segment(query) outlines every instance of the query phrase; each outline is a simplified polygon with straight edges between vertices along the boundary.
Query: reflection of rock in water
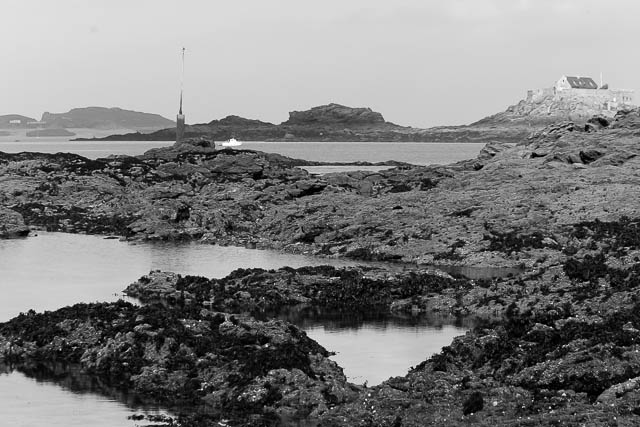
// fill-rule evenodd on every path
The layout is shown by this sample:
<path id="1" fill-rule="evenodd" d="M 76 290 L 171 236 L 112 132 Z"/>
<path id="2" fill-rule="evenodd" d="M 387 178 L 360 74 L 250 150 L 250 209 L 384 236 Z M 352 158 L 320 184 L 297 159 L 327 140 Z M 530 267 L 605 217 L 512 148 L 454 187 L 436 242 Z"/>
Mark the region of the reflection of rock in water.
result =
<path id="1" fill-rule="evenodd" d="M 321 326 L 330 331 L 355 330 L 365 327 L 374 328 L 379 330 L 405 328 L 422 328 L 439 329 L 446 325 L 469 328 L 473 327 L 474 319 L 467 317 L 457 317 L 443 313 L 391 313 L 387 310 L 355 310 L 315 307 L 307 305 L 299 305 L 281 309 L 276 311 L 251 313 L 252 315 L 261 318 L 276 318 L 290 322 L 303 329 Z"/>
<path id="2" fill-rule="evenodd" d="M 80 365 L 76 364 L 67 364 L 59 362 L 51 362 L 29 363 L 31 362 L 12 366 L 0 364 L 0 370 L 4 369 L 5 373 L 9 373 L 15 370 L 30 378 L 34 379 L 38 382 L 50 383 L 58 385 L 74 393 L 81 394 L 99 394 L 124 404 L 132 408 L 148 409 L 157 407 L 152 400 L 134 393 L 129 393 L 117 388 L 115 385 L 109 383 L 106 379 L 84 373 Z"/>

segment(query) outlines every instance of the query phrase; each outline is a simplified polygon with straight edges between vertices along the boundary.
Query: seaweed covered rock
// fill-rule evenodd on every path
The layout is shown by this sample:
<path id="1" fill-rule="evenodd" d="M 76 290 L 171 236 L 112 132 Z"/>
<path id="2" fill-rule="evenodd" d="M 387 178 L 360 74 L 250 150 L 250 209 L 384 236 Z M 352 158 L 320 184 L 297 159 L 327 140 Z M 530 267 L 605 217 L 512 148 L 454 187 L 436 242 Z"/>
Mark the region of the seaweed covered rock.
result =
<path id="1" fill-rule="evenodd" d="M 253 312 L 272 312 L 289 307 L 309 306 L 314 308 L 349 309 L 358 313 L 373 309 L 377 310 L 412 313 L 425 312 L 431 305 L 431 300 L 446 292 L 456 301 L 454 305 L 447 307 L 446 315 L 462 310 L 463 296 L 472 285 L 464 278 L 455 279 L 437 270 L 390 272 L 375 267 L 354 267 L 338 268 L 327 266 L 294 268 L 285 267 L 277 270 L 249 269 L 238 269 L 222 279 L 212 279 L 196 276 L 185 276 L 159 271 L 152 271 L 127 287 L 125 293 L 144 302 L 161 301 L 175 306 L 186 302 L 208 308 L 232 313 Z"/>
<path id="2" fill-rule="evenodd" d="M 302 418 L 319 416 L 331 406 L 347 401 L 356 393 L 347 383 L 341 368 L 327 358 L 328 352 L 295 327 L 281 321 L 260 322 L 250 318 L 243 318 L 183 305 L 180 309 L 157 305 L 135 306 L 121 301 L 116 303 L 81 304 L 42 314 L 28 312 L 0 325 L 0 360 L 18 366 L 41 363 L 44 367 L 53 362 L 68 366 L 78 366 L 84 371 L 130 391 L 170 406 L 181 405 L 187 407 L 204 406 L 212 421 L 220 417 L 242 420 L 254 417 L 289 417 Z"/>

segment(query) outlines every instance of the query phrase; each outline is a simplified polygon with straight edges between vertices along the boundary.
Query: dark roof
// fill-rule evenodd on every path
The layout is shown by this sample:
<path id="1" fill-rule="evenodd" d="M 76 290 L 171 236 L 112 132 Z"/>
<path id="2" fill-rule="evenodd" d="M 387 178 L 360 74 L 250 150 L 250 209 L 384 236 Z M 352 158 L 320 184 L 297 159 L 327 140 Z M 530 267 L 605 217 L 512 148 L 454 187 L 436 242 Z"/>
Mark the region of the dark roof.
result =
<path id="1" fill-rule="evenodd" d="M 566 78 L 569 84 L 572 88 L 591 89 L 597 89 L 598 87 L 594 80 L 589 77 L 573 77 L 567 76 Z"/>

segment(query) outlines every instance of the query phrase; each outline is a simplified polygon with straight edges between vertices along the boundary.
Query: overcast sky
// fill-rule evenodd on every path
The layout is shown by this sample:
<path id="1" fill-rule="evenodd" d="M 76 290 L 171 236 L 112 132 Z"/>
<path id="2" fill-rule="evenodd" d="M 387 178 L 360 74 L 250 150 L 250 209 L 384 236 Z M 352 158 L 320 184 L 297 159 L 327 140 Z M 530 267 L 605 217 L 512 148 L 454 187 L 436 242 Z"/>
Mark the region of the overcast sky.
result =
<path id="1" fill-rule="evenodd" d="M 0 114 L 16 113 L 39 118 L 44 111 L 63 112 L 75 107 L 96 106 L 116 107 L 160 114 L 174 120 L 178 105 L 181 47 L 186 46 L 185 109 L 188 124 L 206 122 L 232 114 L 278 123 L 287 119 L 289 112 L 332 102 L 357 107 L 370 107 L 392 122 L 420 127 L 468 123 L 504 109 L 524 97 L 528 88 L 550 87 L 562 74 L 592 76 L 598 83 L 601 71 L 611 87 L 640 90 L 640 57 L 638 53 L 640 2 L 631 0 L 287 0 L 2 0 L 0 110 Z"/>

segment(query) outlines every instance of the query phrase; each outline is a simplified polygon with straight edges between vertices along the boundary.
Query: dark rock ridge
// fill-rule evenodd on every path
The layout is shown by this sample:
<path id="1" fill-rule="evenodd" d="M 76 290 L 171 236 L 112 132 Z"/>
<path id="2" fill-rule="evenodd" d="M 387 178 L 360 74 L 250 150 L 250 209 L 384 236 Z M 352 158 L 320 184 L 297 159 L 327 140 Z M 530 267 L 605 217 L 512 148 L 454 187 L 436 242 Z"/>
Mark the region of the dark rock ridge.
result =
<path id="1" fill-rule="evenodd" d="M 386 123 L 383 117 L 380 113 L 372 111 L 370 108 L 352 108 L 333 103 L 331 104 L 314 107 L 309 110 L 303 111 L 294 111 L 289 113 L 289 119 L 281 124 L 290 126 L 316 124 L 318 123 L 328 125 L 367 125 L 379 123 L 382 124 Z"/>
<path id="2" fill-rule="evenodd" d="M 94 107 L 87 107 L 83 108 L 76 108 L 64 113 L 54 113 L 44 112 L 40 121 L 44 122 L 46 127 L 61 128 L 79 128 L 112 129 L 160 129 L 168 127 L 175 126 L 174 122 L 159 115 L 116 108 Z"/>
<path id="3" fill-rule="evenodd" d="M 189 276 L 184 277 L 170 272 L 154 271 L 128 286 L 124 293 L 145 303 L 161 301 L 172 304 L 182 298 L 219 311 L 235 313 L 252 313 L 260 317 L 264 313 L 276 313 L 281 310 L 306 307 L 316 309 L 347 309 L 356 312 L 376 311 L 400 314 L 413 314 L 437 311 L 444 315 L 467 316 L 477 314 L 473 304 L 463 305 L 462 298 L 474 284 L 467 279 L 453 277 L 436 269 L 395 271 L 380 267 L 366 266 L 343 268 L 322 266 L 294 269 L 286 267 L 277 270 L 249 269 L 239 269 L 223 279 L 211 279 Z M 438 305 L 444 292 L 450 294 L 452 303 L 445 308 Z"/>

